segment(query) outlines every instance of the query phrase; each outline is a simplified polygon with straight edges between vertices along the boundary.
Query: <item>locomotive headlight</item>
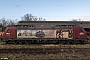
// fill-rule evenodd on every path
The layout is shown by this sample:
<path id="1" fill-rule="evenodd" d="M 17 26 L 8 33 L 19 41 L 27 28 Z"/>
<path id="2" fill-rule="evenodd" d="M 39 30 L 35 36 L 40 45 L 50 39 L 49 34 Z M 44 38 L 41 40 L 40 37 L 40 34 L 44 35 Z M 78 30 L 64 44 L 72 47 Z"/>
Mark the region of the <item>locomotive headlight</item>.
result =
<path id="1" fill-rule="evenodd" d="M 85 34 L 81 32 L 80 35 L 84 35 Z"/>

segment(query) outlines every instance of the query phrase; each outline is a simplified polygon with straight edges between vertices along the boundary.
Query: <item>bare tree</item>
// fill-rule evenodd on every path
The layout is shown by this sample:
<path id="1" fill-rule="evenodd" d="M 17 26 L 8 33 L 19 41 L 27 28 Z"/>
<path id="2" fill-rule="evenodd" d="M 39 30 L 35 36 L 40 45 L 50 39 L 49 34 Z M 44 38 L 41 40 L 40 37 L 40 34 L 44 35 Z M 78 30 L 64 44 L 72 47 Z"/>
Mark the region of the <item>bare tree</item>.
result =
<path id="1" fill-rule="evenodd" d="M 4 18 L 0 19 L 0 24 L 5 27 L 7 26 L 7 22 L 5 18 L 3 17 Z"/>
<path id="2" fill-rule="evenodd" d="M 8 22 L 8 26 L 16 25 L 14 24 L 16 23 L 12 20 L 8 20 L 7 24 Z"/>
<path id="3" fill-rule="evenodd" d="M 33 14 L 27 14 L 23 16 L 21 20 L 26 21 L 44 21 L 47 20 L 39 17 L 38 19 L 37 17 L 32 15 Z"/>
<path id="4" fill-rule="evenodd" d="M 2 18 L 1 20 L 0 18 L 0 24 L 5 27 L 13 25 L 15 25 L 15 22 L 13 20 L 9 19 Z"/>
<path id="5" fill-rule="evenodd" d="M 23 16 L 22 19 L 23 20 L 28 21 L 32 21 L 32 14 L 27 14 Z"/>

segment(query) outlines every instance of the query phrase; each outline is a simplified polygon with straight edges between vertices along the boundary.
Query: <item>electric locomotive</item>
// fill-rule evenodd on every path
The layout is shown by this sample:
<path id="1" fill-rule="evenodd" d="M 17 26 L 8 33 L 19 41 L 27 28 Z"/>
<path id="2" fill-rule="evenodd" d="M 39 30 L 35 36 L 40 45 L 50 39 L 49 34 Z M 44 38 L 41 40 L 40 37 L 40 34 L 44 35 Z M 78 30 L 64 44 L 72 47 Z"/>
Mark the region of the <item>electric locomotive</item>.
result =
<path id="1" fill-rule="evenodd" d="M 49 21 L 49 24 L 46 23 L 48 22 L 42 22 L 32 21 L 36 24 L 31 23 L 30 25 L 24 25 L 26 24 L 22 25 L 18 25 L 7 27 L 4 32 L 3 37 L 3 41 L 7 43 L 9 42 L 12 43 L 77 43 L 78 42 L 83 43 L 87 41 L 87 36 L 86 32 L 83 27 L 79 26 L 71 25 L 61 25 L 57 23 L 58 24 L 54 24 L 54 22 Z"/>

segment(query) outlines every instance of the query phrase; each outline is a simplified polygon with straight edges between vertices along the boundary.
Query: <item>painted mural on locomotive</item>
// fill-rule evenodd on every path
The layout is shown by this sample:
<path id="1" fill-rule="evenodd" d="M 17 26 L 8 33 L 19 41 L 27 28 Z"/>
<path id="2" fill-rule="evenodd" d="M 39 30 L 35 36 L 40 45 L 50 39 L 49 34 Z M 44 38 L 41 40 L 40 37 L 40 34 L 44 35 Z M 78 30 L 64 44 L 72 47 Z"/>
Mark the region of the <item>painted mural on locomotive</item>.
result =
<path id="1" fill-rule="evenodd" d="M 73 35 L 73 29 L 62 29 L 48 30 L 43 29 L 41 30 L 17 30 L 17 38 L 73 38 L 72 33 Z"/>

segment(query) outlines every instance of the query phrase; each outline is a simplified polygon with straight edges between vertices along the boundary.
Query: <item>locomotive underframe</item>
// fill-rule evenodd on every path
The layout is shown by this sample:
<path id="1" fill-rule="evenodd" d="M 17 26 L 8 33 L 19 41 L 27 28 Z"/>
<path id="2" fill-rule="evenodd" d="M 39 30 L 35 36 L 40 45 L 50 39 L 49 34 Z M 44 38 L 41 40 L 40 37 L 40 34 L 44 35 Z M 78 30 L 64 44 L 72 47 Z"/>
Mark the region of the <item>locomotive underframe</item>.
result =
<path id="1" fill-rule="evenodd" d="M 83 43 L 87 43 L 89 41 L 86 39 L 80 39 L 76 38 L 75 40 L 75 38 L 71 39 L 66 39 L 68 38 L 63 39 L 57 38 L 26 38 L 20 39 L 16 38 L 18 39 L 3 39 L 3 42 L 10 43 L 14 43 L 14 44 L 18 43 L 22 44 L 23 43 L 27 44 L 36 43 L 36 44 L 41 43 L 51 43 L 64 44 L 70 44 Z"/>

